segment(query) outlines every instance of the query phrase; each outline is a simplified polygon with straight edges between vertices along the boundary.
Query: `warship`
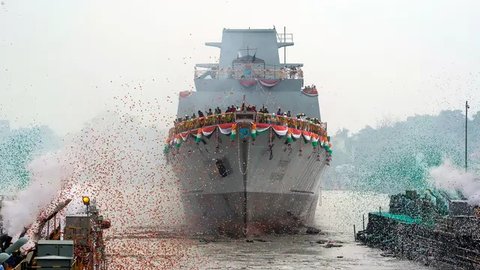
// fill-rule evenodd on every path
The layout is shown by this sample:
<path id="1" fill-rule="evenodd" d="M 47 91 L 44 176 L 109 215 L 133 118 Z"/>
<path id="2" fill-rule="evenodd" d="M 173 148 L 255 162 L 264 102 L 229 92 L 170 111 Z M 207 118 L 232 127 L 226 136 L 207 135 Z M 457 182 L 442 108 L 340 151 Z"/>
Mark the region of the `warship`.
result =
<path id="1" fill-rule="evenodd" d="M 204 45 L 221 49 L 218 63 L 196 64 L 194 76 L 195 91 L 183 91 L 179 93 L 179 102 L 175 126 L 170 130 L 165 151 L 168 161 L 177 177 L 182 190 L 182 199 L 188 226 L 193 233 L 215 233 L 239 236 L 260 233 L 285 233 L 312 224 L 319 198 L 322 173 L 330 161 L 332 151 L 326 123 L 321 119 L 317 88 L 313 85 L 304 87 L 303 63 L 286 63 L 286 47 L 294 45 L 292 33 L 279 33 L 274 29 L 223 29 L 222 42 L 208 42 Z M 279 51 L 283 49 L 284 58 L 281 64 Z"/>

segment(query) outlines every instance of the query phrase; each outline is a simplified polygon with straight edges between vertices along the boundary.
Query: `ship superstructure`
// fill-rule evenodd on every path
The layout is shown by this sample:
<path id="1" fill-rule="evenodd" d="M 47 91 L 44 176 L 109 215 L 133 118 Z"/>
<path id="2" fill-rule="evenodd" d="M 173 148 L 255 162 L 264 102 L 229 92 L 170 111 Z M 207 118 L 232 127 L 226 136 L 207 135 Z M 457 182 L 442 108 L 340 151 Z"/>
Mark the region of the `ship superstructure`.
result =
<path id="1" fill-rule="evenodd" d="M 326 123 L 322 122 L 317 94 L 315 87 L 304 87 L 302 63 L 280 63 L 279 49 L 293 45 L 293 35 L 284 33 L 280 34 L 274 29 L 223 29 L 222 42 L 207 42 L 206 45 L 220 48 L 219 63 L 195 65 L 195 91 L 180 92 L 177 120 L 169 135 L 167 157 L 181 183 L 185 211 L 188 223 L 197 232 L 244 234 L 260 232 L 281 232 L 311 223 L 318 203 L 320 178 L 325 167 L 330 160 L 331 152 Z"/>

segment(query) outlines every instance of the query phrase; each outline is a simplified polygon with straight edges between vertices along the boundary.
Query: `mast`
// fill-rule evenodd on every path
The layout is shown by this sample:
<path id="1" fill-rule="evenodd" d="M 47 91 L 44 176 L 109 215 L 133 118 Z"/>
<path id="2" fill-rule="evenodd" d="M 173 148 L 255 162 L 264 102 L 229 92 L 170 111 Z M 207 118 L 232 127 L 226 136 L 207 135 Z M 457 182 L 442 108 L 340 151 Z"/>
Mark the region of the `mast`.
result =
<path id="1" fill-rule="evenodd" d="M 286 65 L 286 46 L 284 46 L 284 65 Z M 286 26 L 284 26 L 284 37 L 283 35 L 284 39 L 284 43 L 286 43 Z"/>
<path id="2" fill-rule="evenodd" d="M 468 104 L 468 101 L 466 101 L 465 106 L 465 113 L 466 111 L 465 118 L 465 171 L 467 171 L 468 164 L 467 159 L 468 158 L 467 151 L 467 136 L 468 118 L 468 109 L 470 108 Z"/>

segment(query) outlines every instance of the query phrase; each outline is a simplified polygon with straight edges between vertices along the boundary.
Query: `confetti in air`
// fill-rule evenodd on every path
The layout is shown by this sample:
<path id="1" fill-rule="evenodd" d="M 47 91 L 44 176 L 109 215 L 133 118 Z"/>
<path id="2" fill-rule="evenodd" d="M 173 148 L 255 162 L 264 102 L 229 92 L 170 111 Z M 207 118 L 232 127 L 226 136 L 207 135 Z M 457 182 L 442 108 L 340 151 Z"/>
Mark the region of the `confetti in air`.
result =
<path id="1" fill-rule="evenodd" d="M 66 198 L 79 199 L 83 195 L 87 195 L 94 199 L 102 214 L 112 222 L 112 226 L 106 233 L 108 261 L 110 269 L 137 269 L 140 264 L 142 269 L 171 269 L 195 255 L 191 248 L 192 240 L 182 237 L 183 213 L 176 177 L 170 171 L 163 158 L 163 149 L 167 124 L 172 118 L 152 112 L 151 107 L 159 106 L 160 102 L 154 101 L 148 103 L 133 99 L 130 94 L 118 99 L 121 103 L 115 111 L 102 114 L 89 121 L 81 131 L 64 139 L 63 145 L 59 150 L 37 157 L 27 166 L 26 173 L 29 179 L 25 189 L 17 193 L 16 200 L 4 202 L 1 214 L 10 233 L 17 234 L 26 226 L 32 224 L 51 204 Z M 80 210 L 80 203 L 74 201 L 68 211 L 73 212 Z"/>

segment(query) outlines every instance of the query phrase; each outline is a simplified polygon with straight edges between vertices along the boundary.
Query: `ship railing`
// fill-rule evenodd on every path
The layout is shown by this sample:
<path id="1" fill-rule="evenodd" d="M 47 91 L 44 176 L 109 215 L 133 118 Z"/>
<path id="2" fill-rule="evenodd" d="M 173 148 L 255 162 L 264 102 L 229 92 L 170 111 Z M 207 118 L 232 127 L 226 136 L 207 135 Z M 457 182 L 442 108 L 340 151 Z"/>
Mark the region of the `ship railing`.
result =
<path id="1" fill-rule="evenodd" d="M 315 119 L 308 119 L 296 117 L 290 117 L 282 115 L 277 115 L 269 113 L 251 112 L 247 111 L 239 112 L 232 112 L 213 115 L 186 120 L 176 123 L 173 128 L 169 131 L 169 138 L 172 138 L 176 134 L 197 129 L 202 127 L 235 122 L 250 122 L 263 123 L 275 125 L 287 126 L 291 128 L 312 132 L 320 135 L 321 136 L 326 136 L 327 128 L 327 123 L 318 121 Z"/>
<path id="2" fill-rule="evenodd" d="M 291 128 L 313 132 L 321 135 L 325 135 L 327 130 L 327 123 L 318 121 L 314 119 L 306 119 L 302 117 L 290 117 L 282 115 L 278 115 L 267 113 L 257 113 L 256 118 L 256 123 L 264 123 L 278 125 L 287 126 Z"/>
<path id="3" fill-rule="evenodd" d="M 246 112 L 236 112 L 235 115 L 235 122 L 245 122 L 250 123 L 256 121 L 256 112 L 244 111 Z"/>
<path id="4" fill-rule="evenodd" d="M 288 79 L 303 79 L 303 72 L 300 68 L 282 67 L 277 66 L 269 68 L 269 67 L 258 69 L 254 68 L 250 75 L 246 76 L 243 69 L 221 68 L 196 69 L 194 73 L 194 79 L 257 79 L 281 80 Z"/>
<path id="5" fill-rule="evenodd" d="M 293 43 L 293 33 L 277 33 L 277 42 L 280 43 Z"/>
<path id="6" fill-rule="evenodd" d="M 234 122 L 235 118 L 235 113 L 221 113 L 223 114 L 218 114 L 202 117 L 198 117 L 193 119 L 185 120 L 175 124 L 174 128 L 173 133 L 176 134 L 187 131 L 200 128 L 201 127 L 214 125 Z"/>

